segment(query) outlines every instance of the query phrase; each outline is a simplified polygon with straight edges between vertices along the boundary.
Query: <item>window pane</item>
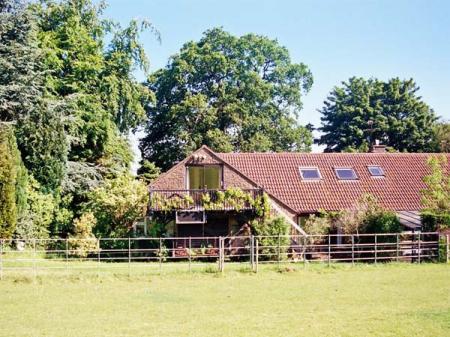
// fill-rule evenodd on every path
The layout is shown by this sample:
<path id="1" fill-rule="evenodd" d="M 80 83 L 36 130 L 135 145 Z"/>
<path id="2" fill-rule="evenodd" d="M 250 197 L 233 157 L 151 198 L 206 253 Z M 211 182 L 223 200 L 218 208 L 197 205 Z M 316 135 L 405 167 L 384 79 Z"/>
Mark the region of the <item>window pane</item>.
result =
<path id="1" fill-rule="evenodd" d="M 199 166 L 190 166 L 192 167 L 188 167 L 189 177 L 189 189 L 203 189 L 204 184 L 203 173 L 203 167 Z"/>
<path id="2" fill-rule="evenodd" d="M 320 179 L 320 174 L 318 170 L 319 169 L 312 168 L 310 169 L 302 169 L 300 170 L 301 172 L 302 179 Z"/>
<path id="3" fill-rule="evenodd" d="M 352 169 L 337 169 L 335 170 L 338 178 L 344 180 L 356 180 L 357 178 L 355 171 Z"/>
<path id="4" fill-rule="evenodd" d="M 189 184 L 188 189 L 203 189 L 205 188 L 210 189 L 221 189 L 221 170 L 219 166 L 189 166 L 188 169 L 189 180 Z"/>
<path id="5" fill-rule="evenodd" d="M 374 176 L 384 176 L 384 173 L 381 167 L 379 166 L 369 166 L 368 168 L 371 175 Z"/>
<path id="6" fill-rule="evenodd" d="M 220 167 L 216 166 L 206 166 L 204 169 L 204 182 L 205 188 L 210 189 L 220 189 L 220 185 L 221 180 L 220 173 Z"/>

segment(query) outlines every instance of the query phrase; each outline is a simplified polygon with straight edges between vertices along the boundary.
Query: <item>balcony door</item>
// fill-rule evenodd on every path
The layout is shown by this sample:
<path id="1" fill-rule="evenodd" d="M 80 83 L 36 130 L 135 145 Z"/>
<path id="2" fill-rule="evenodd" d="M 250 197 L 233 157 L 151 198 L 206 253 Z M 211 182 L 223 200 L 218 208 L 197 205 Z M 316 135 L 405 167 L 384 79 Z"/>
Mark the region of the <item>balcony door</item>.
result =
<path id="1" fill-rule="evenodd" d="M 220 189 L 222 186 L 222 173 L 221 166 L 217 165 L 207 165 L 203 166 L 187 166 L 187 175 L 188 179 L 187 184 L 188 189 Z"/>

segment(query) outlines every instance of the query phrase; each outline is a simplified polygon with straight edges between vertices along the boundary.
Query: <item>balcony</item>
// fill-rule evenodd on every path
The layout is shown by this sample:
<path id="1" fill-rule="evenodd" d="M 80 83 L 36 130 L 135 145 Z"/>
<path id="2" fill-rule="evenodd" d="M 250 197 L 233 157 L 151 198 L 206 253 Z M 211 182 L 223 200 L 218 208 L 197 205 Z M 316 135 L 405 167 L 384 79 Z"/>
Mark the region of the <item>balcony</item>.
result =
<path id="1" fill-rule="evenodd" d="M 263 209 L 266 201 L 266 195 L 262 189 L 250 189 L 230 188 L 225 190 L 221 189 L 207 190 L 209 189 L 197 190 L 150 190 L 150 195 L 149 210 L 156 212 L 183 211 L 243 211 L 248 210 L 253 211 Z"/>

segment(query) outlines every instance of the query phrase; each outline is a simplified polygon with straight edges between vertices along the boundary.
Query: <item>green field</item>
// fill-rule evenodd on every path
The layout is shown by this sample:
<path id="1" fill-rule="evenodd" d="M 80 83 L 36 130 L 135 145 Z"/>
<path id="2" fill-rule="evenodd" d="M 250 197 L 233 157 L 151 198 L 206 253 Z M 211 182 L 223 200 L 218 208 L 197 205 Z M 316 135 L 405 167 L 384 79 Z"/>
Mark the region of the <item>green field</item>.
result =
<path id="1" fill-rule="evenodd" d="M 0 281 L 0 336 L 266 336 L 450 336 L 450 265 L 436 264 L 382 264 L 377 265 L 337 266 L 310 266 L 296 270 L 284 269 L 281 273 L 273 266 L 266 266 L 257 274 L 230 267 L 224 274 L 212 273 L 213 269 L 191 273 L 173 271 L 165 272 L 161 275 L 136 273 L 129 279 L 127 271 L 102 273 L 99 277 L 83 272 L 53 276 L 51 272 L 35 278 L 28 276 L 9 276 Z"/>

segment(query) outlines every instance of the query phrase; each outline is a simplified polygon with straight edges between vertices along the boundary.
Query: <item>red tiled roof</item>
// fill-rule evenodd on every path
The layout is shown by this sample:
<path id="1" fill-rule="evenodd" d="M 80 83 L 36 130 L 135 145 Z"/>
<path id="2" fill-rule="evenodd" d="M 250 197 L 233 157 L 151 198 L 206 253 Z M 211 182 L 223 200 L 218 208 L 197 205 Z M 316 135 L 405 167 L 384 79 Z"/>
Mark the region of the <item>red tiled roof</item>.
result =
<path id="1" fill-rule="evenodd" d="M 338 210 L 351 207 L 363 194 L 368 193 L 375 195 L 381 205 L 388 209 L 400 211 L 405 210 L 421 210 L 421 191 L 425 186 L 422 180 L 429 172 L 426 161 L 430 154 L 408 153 L 216 153 L 216 155 L 264 188 L 271 194 L 291 208 L 299 213 L 308 213 L 320 210 Z M 322 176 L 321 181 L 302 181 L 299 171 L 299 167 L 318 167 Z M 350 167 L 354 168 L 359 179 L 355 181 L 344 181 L 337 179 L 334 167 Z M 380 165 L 385 173 L 385 178 L 373 178 L 368 171 L 368 165 Z M 450 163 L 450 154 L 446 155 Z"/>

